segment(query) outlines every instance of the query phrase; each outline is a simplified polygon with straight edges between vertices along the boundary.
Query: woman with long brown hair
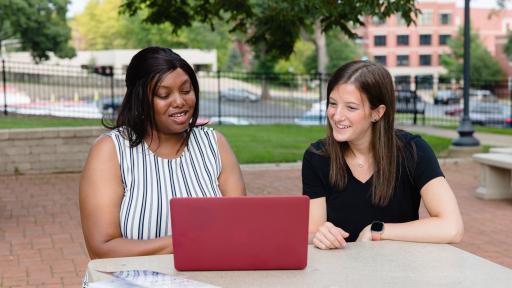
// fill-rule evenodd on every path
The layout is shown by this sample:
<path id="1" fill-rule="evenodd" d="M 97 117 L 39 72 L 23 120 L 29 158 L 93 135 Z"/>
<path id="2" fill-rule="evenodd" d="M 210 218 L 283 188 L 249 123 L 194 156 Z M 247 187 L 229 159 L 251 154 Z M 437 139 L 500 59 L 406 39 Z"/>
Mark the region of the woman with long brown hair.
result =
<path id="1" fill-rule="evenodd" d="M 434 153 L 427 143 L 420 137 L 394 128 L 395 106 L 395 97 L 392 79 L 388 71 L 381 65 L 366 61 L 353 61 L 342 66 L 332 75 L 327 88 L 327 136 L 311 145 L 304 154 L 302 171 L 303 193 L 310 197 L 310 241 L 320 249 L 344 248 L 347 241 L 392 240 L 440 243 L 452 243 L 461 241 L 463 233 L 463 225 L 456 199 L 441 170 Z M 419 219 L 418 211 L 421 198 L 430 215 L 427 219 Z"/>

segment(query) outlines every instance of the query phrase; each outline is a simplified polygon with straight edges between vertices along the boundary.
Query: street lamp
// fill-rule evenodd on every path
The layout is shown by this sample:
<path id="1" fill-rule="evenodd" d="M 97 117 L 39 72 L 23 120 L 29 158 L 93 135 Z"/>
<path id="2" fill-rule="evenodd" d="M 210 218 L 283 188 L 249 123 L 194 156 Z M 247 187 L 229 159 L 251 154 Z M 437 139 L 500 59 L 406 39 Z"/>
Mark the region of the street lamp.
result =
<path id="1" fill-rule="evenodd" d="M 469 115 L 469 108 L 470 68 L 470 5 L 470 0 L 465 0 L 464 15 L 464 50 L 463 73 L 464 84 L 463 91 L 464 105 L 463 112 L 463 116 L 457 129 L 459 137 L 453 140 L 452 142 L 453 146 L 468 147 L 480 146 L 480 141 L 473 136 L 474 130 Z"/>

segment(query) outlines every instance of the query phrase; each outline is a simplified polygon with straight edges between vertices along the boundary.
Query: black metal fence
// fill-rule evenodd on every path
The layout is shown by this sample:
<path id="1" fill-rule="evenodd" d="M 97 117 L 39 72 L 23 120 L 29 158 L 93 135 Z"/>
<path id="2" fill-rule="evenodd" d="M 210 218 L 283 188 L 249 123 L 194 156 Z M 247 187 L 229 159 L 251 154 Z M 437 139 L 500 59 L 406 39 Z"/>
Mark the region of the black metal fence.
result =
<path id="1" fill-rule="evenodd" d="M 251 124 L 294 123 L 302 125 L 316 125 L 325 123 L 325 95 L 327 75 L 269 74 L 199 71 L 198 76 L 200 87 L 200 117 L 211 123 L 234 124 Z M 119 107 L 125 94 L 124 71 L 105 67 L 71 66 L 9 62 L 3 60 L 1 64 L 0 108 L 3 114 L 40 115 L 79 118 L 111 118 Z M 417 77 L 405 83 L 396 83 L 397 110 L 396 123 L 457 126 L 462 113 L 462 87 L 455 83 L 426 83 Z M 472 108 L 472 118 L 476 124 L 512 127 L 510 107 L 512 106 L 511 95 L 508 85 L 485 85 L 472 83 L 470 107 L 487 107 L 492 116 L 486 117 Z"/>

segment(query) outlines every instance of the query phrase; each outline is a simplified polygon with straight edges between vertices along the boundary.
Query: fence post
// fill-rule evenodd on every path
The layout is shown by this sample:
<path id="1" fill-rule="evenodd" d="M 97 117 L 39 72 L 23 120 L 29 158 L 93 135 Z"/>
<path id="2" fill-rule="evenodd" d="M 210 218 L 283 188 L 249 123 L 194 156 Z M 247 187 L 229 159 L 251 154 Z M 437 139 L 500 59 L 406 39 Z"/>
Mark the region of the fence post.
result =
<path id="1" fill-rule="evenodd" d="M 110 74 L 111 81 L 111 101 L 112 113 L 111 117 L 113 122 L 115 118 L 116 110 L 114 102 L 114 68 L 112 65 L 112 70 Z"/>
<path id="2" fill-rule="evenodd" d="M 510 110 L 510 114 L 507 116 L 511 119 L 509 120 L 512 121 L 512 89 L 509 88 L 509 94 Z M 510 126 L 512 129 L 512 123 L 511 121 Z"/>
<path id="3" fill-rule="evenodd" d="M 7 101 L 6 84 L 6 76 L 5 65 L 5 61 L 6 60 L 2 59 L 2 82 L 4 97 L 4 115 L 8 115 L 7 108 Z"/>
<path id="4" fill-rule="evenodd" d="M 219 122 L 218 120 L 219 125 L 222 125 L 222 120 L 221 115 L 222 117 L 221 108 L 221 73 L 220 69 L 218 70 L 217 71 L 217 88 L 218 94 L 217 92 L 218 98 L 218 116 Z"/>
<path id="5" fill-rule="evenodd" d="M 322 86 L 323 80 L 323 76 L 321 72 L 318 73 L 319 85 L 319 125 L 322 125 L 322 117 L 323 117 L 321 104 L 322 100 L 322 96 L 323 84 Z"/>
<path id="6" fill-rule="evenodd" d="M 418 75 L 415 75 L 414 78 L 414 90 L 412 91 L 413 95 L 413 124 L 416 125 L 417 125 L 417 97 Z"/>

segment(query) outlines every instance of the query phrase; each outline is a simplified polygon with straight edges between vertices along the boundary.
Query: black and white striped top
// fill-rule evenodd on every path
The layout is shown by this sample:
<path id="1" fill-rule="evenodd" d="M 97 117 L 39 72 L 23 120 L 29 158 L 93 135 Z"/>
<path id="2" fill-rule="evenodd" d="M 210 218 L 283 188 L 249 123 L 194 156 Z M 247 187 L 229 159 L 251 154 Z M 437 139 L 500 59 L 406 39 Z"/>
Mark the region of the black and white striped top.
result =
<path id="1" fill-rule="evenodd" d="M 171 235 L 169 199 L 176 197 L 217 197 L 221 195 L 218 185 L 218 177 L 221 171 L 221 164 L 216 135 L 212 128 L 202 127 L 197 127 L 192 130 L 188 145 L 180 156 L 174 159 L 162 159 L 150 151 L 148 145 L 144 142 L 136 147 L 130 148 L 128 140 L 123 137 L 121 130 L 117 129 L 107 133 L 114 141 L 120 166 L 121 178 L 124 189 L 124 196 L 121 204 L 120 215 L 121 231 L 123 238 L 143 240 L 156 238 Z"/>

